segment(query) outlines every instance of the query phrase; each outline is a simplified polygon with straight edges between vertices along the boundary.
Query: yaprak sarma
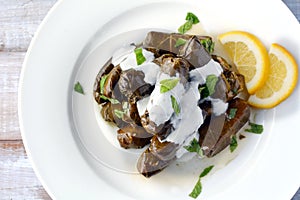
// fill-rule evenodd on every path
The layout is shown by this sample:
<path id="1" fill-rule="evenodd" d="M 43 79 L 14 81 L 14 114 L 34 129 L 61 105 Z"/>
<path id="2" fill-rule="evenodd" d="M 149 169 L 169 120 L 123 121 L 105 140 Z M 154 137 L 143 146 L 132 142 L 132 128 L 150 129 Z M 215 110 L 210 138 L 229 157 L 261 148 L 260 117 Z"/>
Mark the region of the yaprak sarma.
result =
<path id="1" fill-rule="evenodd" d="M 159 124 L 152 120 L 150 102 L 153 101 L 151 95 L 155 88 L 160 86 L 160 76 L 166 76 L 171 79 L 179 78 L 179 82 L 186 91 L 190 86 L 190 72 L 195 69 L 204 67 L 213 60 L 221 66 L 222 71 L 216 80 L 213 93 L 208 96 L 203 95 L 201 90 L 208 85 L 204 82 L 199 84 L 199 96 L 198 107 L 202 109 L 203 122 L 195 132 L 199 134 L 198 142 L 205 156 L 212 157 L 227 147 L 230 143 L 232 137 L 248 122 L 250 114 L 250 109 L 247 103 L 247 91 L 245 85 L 244 77 L 240 74 L 220 56 L 212 55 L 213 47 L 213 42 L 211 37 L 207 36 L 202 36 L 184 35 L 176 33 L 171 33 L 155 32 L 153 31 L 148 33 L 140 48 L 153 54 L 153 59 L 148 61 L 145 57 L 144 63 L 150 62 L 156 64 L 159 68 L 156 77 L 156 83 L 146 81 L 147 73 L 139 68 L 139 65 L 132 63 L 137 67 L 131 66 L 124 68 L 122 63 L 113 65 L 110 59 L 100 71 L 96 78 L 94 89 L 94 97 L 96 102 L 102 106 L 101 114 L 106 121 L 113 123 L 119 127 L 117 138 L 122 148 L 142 148 L 148 145 L 140 157 L 137 163 L 137 170 L 147 178 L 161 171 L 176 159 L 176 153 L 178 149 L 183 148 L 183 144 L 169 141 L 168 138 L 176 128 L 174 121 L 180 121 L 180 97 L 174 98 L 177 95 L 169 88 L 173 96 L 172 105 L 174 112 L 166 120 Z M 214 113 L 214 101 L 216 100 L 227 106 L 221 114 Z M 236 111 L 234 117 L 229 116 L 232 108 Z M 146 102 L 146 105 L 142 106 L 141 101 Z M 181 40 L 180 46 L 177 40 Z M 160 99 L 162 103 L 165 99 Z M 173 107 L 177 105 L 177 110 Z M 130 52 L 134 55 L 135 52 Z"/>

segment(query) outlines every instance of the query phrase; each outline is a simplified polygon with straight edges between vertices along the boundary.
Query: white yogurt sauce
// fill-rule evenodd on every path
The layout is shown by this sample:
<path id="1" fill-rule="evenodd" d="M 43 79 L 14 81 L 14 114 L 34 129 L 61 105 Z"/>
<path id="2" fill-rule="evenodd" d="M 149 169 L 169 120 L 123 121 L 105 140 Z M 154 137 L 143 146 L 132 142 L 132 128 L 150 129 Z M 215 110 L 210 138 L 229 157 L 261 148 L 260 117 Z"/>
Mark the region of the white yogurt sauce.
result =
<path id="1" fill-rule="evenodd" d="M 120 63 L 120 66 L 123 71 L 133 68 L 135 69 L 139 66 L 141 66 L 142 65 L 138 65 L 136 59 L 136 54 L 134 52 L 134 48 L 127 56 L 127 58 Z M 151 52 L 144 49 L 142 49 L 142 53 L 146 60 L 145 60 L 143 64 L 145 64 L 153 61 L 154 59 L 154 54 Z"/>
<path id="2" fill-rule="evenodd" d="M 189 72 L 190 76 L 191 79 L 199 82 L 199 84 L 205 84 L 207 76 L 211 75 L 215 75 L 215 76 L 219 77 L 223 71 L 223 70 L 219 63 L 215 62 L 212 58 L 207 64 L 202 67 L 197 68 Z"/>
<path id="3" fill-rule="evenodd" d="M 180 100 L 185 91 L 183 86 L 179 81 L 177 84 L 173 89 L 164 93 L 161 93 L 160 90 L 161 84 L 160 86 L 160 81 L 166 79 L 174 79 L 179 77 L 172 77 L 167 74 L 160 72 L 158 75 L 156 84 L 154 89 L 150 96 L 150 100 L 147 106 L 147 109 L 149 113 L 149 119 L 154 122 L 157 126 L 164 123 L 169 120 L 174 112 L 172 105 L 171 99 L 171 95 L 174 96 L 178 103 L 179 104 L 180 104 Z"/>
<path id="4" fill-rule="evenodd" d="M 142 49 L 143 54 L 146 59 L 146 61 L 140 65 L 137 65 L 136 56 L 134 52 L 135 46 L 133 45 L 126 45 L 128 46 L 124 46 L 117 51 L 116 52 L 113 56 L 112 59 L 112 64 L 116 66 L 116 65 L 120 64 L 121 69 L 124 71 L 132 68 L 136 70 L 141 71 L 145 74 L 144 81 L 149 84 L 154 85 L 156 82 L 156 78 L 160 68 L 158 65 L 152 62 L 154 59 L 154 54 L 151 52 L 144 49 Z"/>
<path id="5" fill-rule="evenodd" d="M 226 103 L 222 100 L 220 99 L 216 99 L 209 97 L 205 98 L 210 101 L 211 101 L 212 105 L 212 110 L 215 115 L 218 116 L 226 112 L 226 111 L 228 107 L 228 103 Z"/>
<path id="6" fill-rule="evenodd" d="M 145 113 L 145 112 L 147 108 L 148 102 L 149 104 L 150 96 L 149 96 L 147 97 L 146 97 L 142 99 L 137 101 L 137 109 L 140 117 L 141 116 Z"/>

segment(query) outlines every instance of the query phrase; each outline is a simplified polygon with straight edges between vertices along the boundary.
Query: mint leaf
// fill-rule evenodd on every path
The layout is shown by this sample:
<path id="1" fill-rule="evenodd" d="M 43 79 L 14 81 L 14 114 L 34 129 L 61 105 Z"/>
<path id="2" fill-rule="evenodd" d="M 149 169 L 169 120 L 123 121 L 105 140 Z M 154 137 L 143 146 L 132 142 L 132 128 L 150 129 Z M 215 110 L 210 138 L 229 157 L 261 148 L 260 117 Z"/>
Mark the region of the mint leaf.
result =
<path id="1" fill-rule="evenodd" d="M 215 91 L 215 87 L 218 80 L 218 77 L 214 75 L 208 75 L 206 79 L 206 86 L 208 90 L 208 96 L 212 95 Z"/>
<path id="2" fill-rule="evenodd" d="M 190 12 L 188 12 L 186 16 L 186 20 L 188 21 L 192 21 L 193 24 L 196 24 L 200 22 L 200 21 L 196 15 Z"/>
<path id="3" fill-rule="evenodd" d="M 263 131 L 263 125 L 256 124 L 251 122 L 249 122 L 250 128 L 251 129 L 247 129 L 244 131 L 251 132 L 257 134 L 261 134 Z"/>
<path id="4" fill-rule="evenodd" d="M 109 98 L 103 95 L 100 95 L 100 98 L 104 99 L 102 100 L 107 100 L 111 102 L 113 104 L 119 104 L 120 103 L 117 99 Z"/>
<path id="5" fill-rule="evenodd" d="M 199 143 L 195 137 L 190 143 L 190 145 L 188 146 L 184 146 L 185 149 L 190 152 L 195 152 L 202 157 L 203 156 L 203 152 L 201 148 Z"/>
<path id="6" fill-rule="evenodd" d="M 204 169 L 200 175 L 199 178 L 192 191 L 192 192 L 188 195 L 193 198 L 197 198 L 200 194 L 202 191 L 202 189 L 201 178 L 205 176 L 211 171 L 214 166 L 212 166 L 214 165 L 210 166 Z"/>
<path id="7" fill-rule="evenodd" d="M 84 91 L 80 83 L 78 81 L 74 86 L 74 90 L 79 93 L 82 94 L 84 94 Z"/>
<path id="8" fill-rule="evenodd" d="M 175 47 L 177 48 L 185 44 L 187 40 L 180 38 L 178 38 L 176 42 Z"/>
<path id="9" fill-rule="evenodd" d="M 212 165 L 204 169 L 200 175 L 200 179 L 201 178 L 205 176 L 211 171 L 214 166 Z"/>
<path id="10" fill-rule="evenodd" d="M 234 118 L 236 116 L 237 108 L 232 108 L 229 110 L 228 119 L 230 120 Z"/>
<path id="11" fill-rule="evenodd" d="M 236 137 L 236 135 L 234 135 L 231 137 L 230 148 L 231 153 L 236 149 L 238 145 Z"/>
<path id="12" fill-rule="evenodd" d="M 174 78 L 176 79 L 165 79 L 161 81 L 160 82 L 161 86 L 160 88 L 160 92 L 163 93 L 167 92 L 175 87 L 179 81 L 179 78 Z"/>
<path id="13" fill-rule="evenodd" d="M 213 53 L 214 49 L 214 46 L 215 44 L 211 39 L 207 38 L 208 39 L 200 40 L 200 42 L 207 51 L 209 53 Z"/>
<path id="14" fill-rule="evenodd" d="M 104 86 L 107 79 L 108 75 L 105 75 L 101 77 L 100 82 L 100 94 L 103 94 L 104 90 Z"/>
<path id="15" fill-rule="evenodd" d="M 174 111 L 176 114 L 177 115 L 179 115 L 180 111 L 180 108 L 178 102 L 177 102 L 175 97 L 172 95 L 171 96 L 172 107 Z"/>
<path id="16" fill-rule="evenodd" d="M 146 59 L 143 54 L 142 49 L 143 48 L 138 48 L 134 50 L 136 57 L 137 65 L 140 65 L 146 61 Z"/>
<path id="17" fill-rule="evenodd" d="M 191 197 L 195 199 L 199 196 L 202 191 L 202 186 L 200 178 L 199 178 L 192 191 L 189 195 Z"/>
<path id="18" fill-rule="evenodd" d="M 191 20 L 187 21 L 183 24 L 183 25 L 178 28 L 178 32 L 182 34 L 186 33 L 186 32 L 192 28 L 193 22 L 194 21 L 189 21 Z"/>

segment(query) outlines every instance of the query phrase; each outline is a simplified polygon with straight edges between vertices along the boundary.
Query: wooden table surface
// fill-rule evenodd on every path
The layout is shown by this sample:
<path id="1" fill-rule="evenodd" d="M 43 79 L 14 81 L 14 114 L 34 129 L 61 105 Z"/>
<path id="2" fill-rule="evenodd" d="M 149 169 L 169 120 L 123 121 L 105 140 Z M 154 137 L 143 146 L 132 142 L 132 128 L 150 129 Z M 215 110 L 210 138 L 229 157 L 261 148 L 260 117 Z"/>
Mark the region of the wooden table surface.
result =
<path id="1" fill-rule="evenodd" d="M 20 132 L 18 120 L 17 99 L 18 85 L 21 68 L 24 57 L 30 42 L 37 28 L 51 7 L 55 4 L 56 0 L 0 0 L 0 200 L 42 199 L 44 200 L 51 199 L 37 178 L 34 172 L 24 149 Z M 292 200 L 300 200 L 300 191 Z"/>

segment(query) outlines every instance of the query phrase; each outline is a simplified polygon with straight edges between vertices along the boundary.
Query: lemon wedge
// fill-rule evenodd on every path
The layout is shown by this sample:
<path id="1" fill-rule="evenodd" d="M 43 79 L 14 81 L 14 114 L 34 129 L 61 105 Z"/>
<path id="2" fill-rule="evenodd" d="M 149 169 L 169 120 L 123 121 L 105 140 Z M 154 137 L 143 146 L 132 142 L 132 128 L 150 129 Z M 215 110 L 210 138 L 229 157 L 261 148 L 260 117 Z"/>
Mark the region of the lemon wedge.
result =
<path id="1" fill-rule="evenodd" d="M 218 36 L 218 39 L 224 47 L 226 52 L 228 53 L 231 59 L 236 66 L 238 71 L 245 77 L 246 86 L 248 90 L 249 94 L 254 94 L 256 90 L 263 86 L 267 78 L 266 74 L 270 73 L 269 72 L 269 62 L 268 53 L 265 47 L 261 41 L 254 35 L 250 33 L 242 31 L 232 31 L 224 33 Z"/>
<path id="2" fill-rule="evenodd" d="M 292 93 L 295 88 L 297 84 L 298 78 L 298 67 L 296 62 L 294 58 L 288 50 L 278 44 L 274 43 L 271 47 L 269 51 L 270 63 L 270 72 L 267 76 L 267 79 L 264 85 L 252 95 L 249 98 L 248 103 L 253 106 L 259 108 L 271 108 L 277 105 L 287 98 Z"/>

